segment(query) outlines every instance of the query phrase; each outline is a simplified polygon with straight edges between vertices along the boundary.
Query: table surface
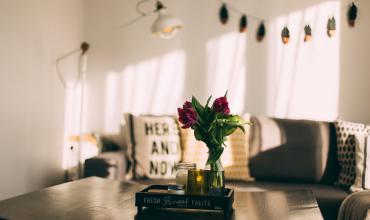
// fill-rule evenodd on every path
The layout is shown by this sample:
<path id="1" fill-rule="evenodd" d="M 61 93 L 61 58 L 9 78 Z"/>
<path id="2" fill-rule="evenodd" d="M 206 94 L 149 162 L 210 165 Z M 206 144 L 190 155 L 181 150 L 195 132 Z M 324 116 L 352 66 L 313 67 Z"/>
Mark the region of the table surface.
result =
<path id="1" fill-rule="evenodd" d="M 0 202 L 0 219 L 101 219 L 174 219 L 178 220 L 185 219 L 224 219 L 222 212 L 202 211 L 190 211 L 145 209 L 139 216 L 135 205 L 135 192 L 142 190 L 145 186 L 140 184 L 125 182 L 121 182 L 94 177 L 88 178 L 51 187 L 42 190 L 1 201 Z M 319 220 L 323 219 L 314 196 L 310 190 L 295 190 L 293 191 L 240 192 L 235 192 L 234 210 L 229 219 L 244 220 L 264 219 L 271 220 L 280 219 Z"/>

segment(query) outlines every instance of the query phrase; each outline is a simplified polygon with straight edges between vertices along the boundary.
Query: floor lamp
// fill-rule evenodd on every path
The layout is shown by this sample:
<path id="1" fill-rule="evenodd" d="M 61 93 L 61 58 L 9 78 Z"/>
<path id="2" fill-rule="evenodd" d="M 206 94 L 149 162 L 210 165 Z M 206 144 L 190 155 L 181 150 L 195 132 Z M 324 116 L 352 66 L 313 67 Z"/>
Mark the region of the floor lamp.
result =
<path id="1" fill-rule="evenodd" d="M 79 124 L 79 134 L 77 150 L 78 160 L 78 178 L 83 178 L 83 169 L 81 161 L 82 146 L 83 138 L 84 108 L 85 88 L 87 72 L 87 55 L 91 44 L 84 42 L 79 47 L 57 58 L 56 62 L 56 66 L 58 77 L 60 81 L 65 89 L 67 88 L 67 83 L 65 78 L 60 70 L 60 63 L 71 56 L 80 53 L 78 64 L 78 74 L 77 79 L 73 86 L 80 85 L 80 101 Z M 153 0 L 156 2 L 155 9 L 151 11 L 147 12 L 143 12 L 140 7 L 143 4 L 152 1 L 152 0 L 140 0 L 136 5 L 136 10 L 139 16 L 119 26 L 113 30 L 109 32 L 111 34 L 116 32 L 136 23 L 137 22 L 150 15 L 157 13 L 158 17 L 157 18 L 152 25 L 151 30 L 152 34 L 160 37 L 164 39 L 169 39 L 175 36 L 179 30 L 183 27 L 183 22 L 178 18 L 174 16 L 167 13 L 166 8 L 161 2 L 157 0 Z M 94 43 L 98 42 L 108 35 L 108 33 L 97 39 L 89 41 L 91 42 L 89 43 Z"/>

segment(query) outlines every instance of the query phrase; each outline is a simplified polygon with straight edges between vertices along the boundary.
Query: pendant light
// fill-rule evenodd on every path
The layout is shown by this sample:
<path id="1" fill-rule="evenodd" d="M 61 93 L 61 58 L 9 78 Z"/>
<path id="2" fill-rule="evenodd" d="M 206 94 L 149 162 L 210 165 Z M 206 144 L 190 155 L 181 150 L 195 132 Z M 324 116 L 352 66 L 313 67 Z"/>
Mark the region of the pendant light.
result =
<path id="1" fill-rule="evenodd" d="M 162 3 L 158 1 L 157 3 L 157 7 L 156 12 L 158 13 L 158 17 L 157 18 L 152 25 L 151 29 L 152 33 L 153 34 L 158 36 L 164 39 L 170 39 L 174 37 L 183 26 L 183 24 L 182 20 L 174 16 L 167 13 L 166 9 Z"/>

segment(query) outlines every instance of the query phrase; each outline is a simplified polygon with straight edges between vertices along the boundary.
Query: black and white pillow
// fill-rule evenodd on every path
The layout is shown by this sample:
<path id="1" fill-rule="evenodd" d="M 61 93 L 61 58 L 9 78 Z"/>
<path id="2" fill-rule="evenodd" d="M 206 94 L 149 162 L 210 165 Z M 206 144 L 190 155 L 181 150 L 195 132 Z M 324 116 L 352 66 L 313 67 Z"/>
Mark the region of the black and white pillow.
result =
<path id="1" fill-rule="evenodd" d="M 127 128 L 125 134 L 128 144 L 127 149 L 127 157 L 129 160 L 128 178 L 137 179 L 149 178 L 150 179 L 171 179 L 175 178 L 176 172 L 176 167 L 181 158 L 181 153 L 179 131 L 177 119 L 172 116 L 135 116 L 131 114 L 125 114 L 126 128 Z"/>
<path id="2" fill-rule="evenodd" d="M 368 135 L 357 135 L 355 136 L 356 142 L 356 176 L 354 184 L 350 187 L 352 192 L 368 189 L 370 189 L 370 134 L 366 134 Z"/>
<path id="3" fill-rule="evenodd" d="M 355 181 L 356 173 L 356 144 L 355 135 L 362 135 L 366 133 L 366 128 L 364 124 L 350 122 L 339 120 L 338 119 L 335 123 L 337 138 L 337 155 L 340 168 L 340 172 L 336 184 L 343 187 L 349 187 L 353 185 Z"/>

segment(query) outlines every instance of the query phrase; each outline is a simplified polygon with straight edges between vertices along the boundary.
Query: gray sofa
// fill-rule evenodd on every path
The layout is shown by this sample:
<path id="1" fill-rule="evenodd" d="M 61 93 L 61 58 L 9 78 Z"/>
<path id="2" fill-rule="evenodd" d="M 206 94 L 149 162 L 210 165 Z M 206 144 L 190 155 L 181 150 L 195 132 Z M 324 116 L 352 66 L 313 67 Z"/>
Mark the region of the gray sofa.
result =
<path id="1" fill-rule="evenodd" d="M 249 146 L 250 152 L 249 166 L 251 174 L 257 181 L 249 182 L 240 182 L 230 181 L 226 184 L 238 191 L 284 190 L 305 189 L 311 189 L 316 197 L 320 209 L 325 219 L 336 219 L 341 203 L 349 194 L 348 190 L 334 185 L 339 172 L 339 167 L 336 154 L 336 135 L 334 124 L 330 122 L 323 122 L 304 120 L 298 120 L 280 119 L 257 116 L 252 116 L 251 119 L 253 125 L 250 130 Z M 96 176 L 124 180 L 125 170 L 124 162 L 125 158 L 124 150 L 113 152 L 104 152 L 100 156 L 86 160 L 85 165 L 85 176 Z M 146 184 L 162 183 L 166 183 L 169 181 L 139 180 L 135 181 Z"/>

